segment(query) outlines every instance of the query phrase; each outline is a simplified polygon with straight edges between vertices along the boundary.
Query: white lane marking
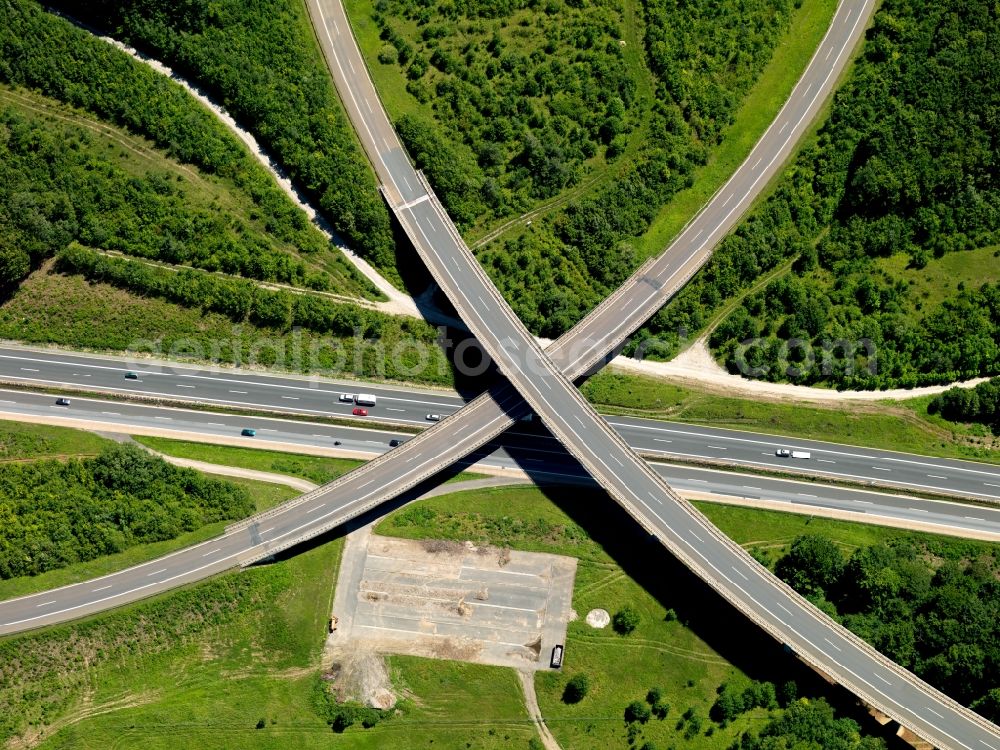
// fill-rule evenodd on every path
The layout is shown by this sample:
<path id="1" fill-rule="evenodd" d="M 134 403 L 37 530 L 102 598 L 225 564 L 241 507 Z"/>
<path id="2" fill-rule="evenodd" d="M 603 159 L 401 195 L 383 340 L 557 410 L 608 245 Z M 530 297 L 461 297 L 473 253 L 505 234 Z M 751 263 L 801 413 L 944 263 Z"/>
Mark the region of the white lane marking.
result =
<path id="1" fill-rule="evenodd" d="M 574 414 L 575 419 L 577 420 L 580 425 L 584 427 L 586 426 L 583 420 L 579 414 Z"/>
<path id="2" fill-rule="evenodd" d="M 691 535 L 696 538 L 700 542 L 704 543 L 704 541 L 698 534 L 693 531 L 690 531 Z"/>
<path id="3" fill-rule="evenodd" d="M 649 497 L 658 503 L 662 505 L 662 499 L 660 498 L 651 491 L 648 492 Z"/>
<path id="4" fill-rule="evenodd" d="M 929 474 L 927 476 L 930 478 L 943 479 L 947 479 L 947 476 Z"/>
<path id="5" fill-rule="evenodd" d="M 120 413 L 102 411 L 101 413 L 102 415 L 115 416 L 120 416 Z"/>
<path id="6" fill-rule="evenodd" d="M 985 483 L 984 481 L 984 485 L 987 486 L 991 487 L 1000 488 L 1000 484 L 995 484 Z"/>
<path id="7" fill-rule="evenodd" d="M 908 510 L 915 512 L 929 513 L 931 511 L 924 509 L 918 508 L 914 508 L 910 507 L 912 508 L 908 508 Z"/>
<path id="8" fill-rule="evenodd" d="M 963 517 L 967 520 L 985 521 L 986 519 L 978 517 L 967 516 Z"/>
<path id="9" fill-rule="evenodd" d="M 314 507 L 306 511 L 305 512 L 306 515 L 313 513 L 325 507 L 325 503 Z"/>
<path id="10" fill-rule="evenodd" d="M 818 463 L 819 462 L 834 464 L 836 463 L 835 461 L 827 459 L 817 459 Z"/>
<path id="11" fill-rule="evenodd" d="M 944 717 L 943 715 L 933 709 L 929 707 L 926 707 L 928 711 L 943 719 Z"/>
<path id="12" fill-rule="evenodd" d="M 701 231 L 700 229 L 693 239 L 695 242 L 704 232 L 703 228 Z"/>
<path id="13" fill-rule="evenodd" d="M 757 159 L 757 160 L 751 168 L 752 170 L 757 168 L 761 162 L 762 161 L 762 157 Z"/>
<path id="14" fill-rule="evenodd" d="M 743 486 L 743 489 L 746 489 L 754 491 L 763 491 L 761 488 L 757 487 L 747 486 Z"/>
<path id="15" fill-rule="evenodd" d="M 412 187 L 409 182 L 405 174 L 403 175 L 402 176 L 403 180 L 408 190 L 412 192 Z"/>
<path id="16" fill-rule="evenodd" d="M 845 25 L 848 23 L 851 16 L 853 12 L 853 8 L 849 8 L 846 16 L 844 21 Z"/>
<path id="17" fill-rule="evenodd" d="M 369 480 L 363 484 L 359 485 L 358 489 L 362 489 L 367 486 L 371 484 L 375 480 Z"/>
<path id="18" fill-rule="evenodd" d="M 92 589 L 92 592 L 97 592 L 105 590 L 111 588 L 112 586 L 110 583 L 109 585 L 103 586 L 98 588 Z"/>
<path id="19" fill-rule="evenodd" d="M 827 643 L 838 651 L 842 651 L 842 648 L 838 646 L 832 641 L 828 638 L 824 637 L 824 639 Z"/>
<path id="20" fill-rule="evenodd" d="M 888 468 L 875 466 L 871 466 L 872 469 L 886 472 L 891 472 L 892 470 Z"/>
<path id="21" fill-rule="evenodd" d="M 400 412 L 405 412 L 405 410 L 403 409 L 395 408 L 391 407 L 387 407 L 387 411 Z"/>
<path id="22" fill-rule="evenodd" d="M 871 501 L 861 500 L 855 500 L 854 502 L 857 504 L 862 504 L 871 505 L 875 504 Z"/>
<path id="23" fill-rule="evenodd" d="M 721 450 L 727 450 L 727 448 L 719 446 L 709 445 L 705 446 L 710 449 Z"/>
<path id="24" fill-rule="evenodd" d="M 41 607 L 46 606 L 57 603 L 57 600 L 53 600 L 51 601 L 46 602 L 39 604 L 37 604 L 36 607 Z"/>
<path id="25" fill-rule="evenodd" d="M 672 443 L 672 440 L 665 439 L 659 438 L 653 438 L 654 441 L 659 442 L 668 443 Z"/>
<path id="26" fill-rule="evenodd" d="M 370 113 L 374 113 L 370 100 L 366 97 L 365 102 Z"/>
<path id="27" fill-rule="evenodd" d="M 407 459 L 406 459 L 405 463 L 409 463 L 415 460 L 421 456 L 422 455 L 418 453 L 411 457 Z"/>
<path id="28" fill-rule="evenodd" d="M 825 58 L 825 60 L 828 60 L 832 53 L 834 49 L 833 45 L 829 49 Z"/>
<path id="29" fill-rule="evenodd" d="M 798 496 L 807 498 L 811 498 L 815 499 L 817 495 L 802 493 L 798 493 Z"/>
<path id="30" fill-rule="evenodd" d="M 284 395 L 280 397 L 283 399 L 290 400 L 299 400 L 299 398 L 300 397 Z"/>
<path id="31" fill-rule="evenodd" d="M 352 72 L 353 73 L 357 73 L 353 64 L 353 60 L 351 55 L 348 55 L 347 60 Z"/>
<path id="32" fill-rule="evenodd" d="M 202 556 L 203 558 L 219 552 L 221 551 L 221 548 L 217 548 L 215 549 L 210 551 L 203 554 Z"/>
<path id="33" fill-rule="evenodd" d="M 784 133 L 790 123 L 789 121 L 786 121 L 782 126 L 780 130 L 779 131 L 779 135 Z"/>
<path id="34" fill-rule="evenodd" d="M 316 433 L 312 434 L 312 437 L 324 438 L 328 436 L 321 434 L 314 434 Z"/>
<path id="35" fill-rule="evenodd" d="M 875 676 L 887 685 L 892 685 L 892 683 L 887 680 L 880 675 L 876 673 Z"/>
<path id="36" fill-rule="evenodd" d="M 182 388 L 193 389 L 197 387 L 193 385 L 180 384 L 176 384 L 176 387 Z"/>
<path id="37" fill-rule="evenodd" d="M 731 201 L 734 196 L 734 194 L 730 194 L 722 205 L 723 208 Z"/>
<path id="38" fill-rule="evenodd" d="M 809 95 L 808 94 L 811 89 L 813 84 L 811 83 L 810 82 L 803 94 L 803 98 L 804 98 Z"/>
<path id="39" fill-rule="evenodd" d="M 690 479 L 687 481 L 694 483 L 708 483 L 708 480 L 696 479 Z"/>
<path id="40" fill-rule="evenodd" d="M 260 428 L 259 431 L 262 432 L 269 432 L 273 433 L 278 431 L 276 429 L 268 428 Z"/>
<path id="41" fill-rule="evenodd" d="M 749 581 L 749 579 L 744 573 L 734 566 L 732 566 L 732 569 L 745 580 Z"/>
<path id="42" fill-rule="evenodd" d="M 223 427 L 228 426 L 222 423 L 218 423 L 208 422 L 207 425 L 212 426 Z"/>
<path id="43" fill-rule="evenodd" d="M 16 404 L 16 402 L 15 401 L 5 400 L 0 400 L 0 404 Z"/>
<path id="44" fill-rule="evenodd" d="M 231 390 L 228 392 L 235 394 L 247 395 L 246 391 Z"/>
<path id="45" fill-rule="evenodd" d="M 20 368 L 22 371 L 33 372 L 38 372 L 40 371 L 36 368 L 27 368 L 24 367 Z"/>
<path id="46" fill-rule="evenodd" d="M 262 530 L 258 533 L 263 534 L 272 531 L 276 527 L 272 526 Z"/>
<path id="47" fill-rule="evenodd" d="M 794 616 L 794 613 L 786 607 L 780 602 L 776 602 L 781 609 L 782 609 L 788 614 Z"/>
<path id="48" fill-rule="evenodd" d="M 147 577 L 149 577 L 163 573 L 167 571 L 167 569 L 161 569 L 147 574 Z"/>
<path id="49" fill-rule="evenodd" d="M 159 416 L 155 416 L 154 419 L 158 420 L 167 421 L 172 421 L 172 418 L 168 417 Z"/>
<path id="50" fill-rule="evenodd" d="M 613 455 L 612 457 L 620 466 L 624 468 L 624 464 L 618 457 Z"/>

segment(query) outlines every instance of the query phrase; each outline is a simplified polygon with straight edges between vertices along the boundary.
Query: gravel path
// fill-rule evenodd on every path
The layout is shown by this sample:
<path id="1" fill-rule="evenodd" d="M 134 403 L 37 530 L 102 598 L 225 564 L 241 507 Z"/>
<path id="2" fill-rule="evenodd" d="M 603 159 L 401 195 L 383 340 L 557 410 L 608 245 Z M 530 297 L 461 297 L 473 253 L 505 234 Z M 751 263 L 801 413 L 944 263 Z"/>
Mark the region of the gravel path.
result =
<path id="1" fill-rule="evenodd" d="M 545 723 L 538 704 L 534 686 L 534 672 L 517 670 L 517 674 L 525 697 L 525 704 L 528 712 L 537 729 L 546 750 L 561 750 L 560 746 Z"/>
<path id="2" fill-rule="evenodd" d="M 674 382 L 688 383 L 702 387 L 709 386 L 724 391 L 726 395 L 754 397 L 765 396 L 774 399 L 794 399 L 800 401 L 823 402 L 901 400 L 940 393 L 952 387 L 970 388 L 987 379 L 981 378 L 951 384 L 907 389 L 898 389 L 871 391 L 844 391 L 748 379 L 729 373 L 716 362 L 704 342 L 699 340 L 671 361 L 667 362 L 639 361 L 622 355 L 612 360 L 612 365 L 627 372 L 667 378 Z"/>

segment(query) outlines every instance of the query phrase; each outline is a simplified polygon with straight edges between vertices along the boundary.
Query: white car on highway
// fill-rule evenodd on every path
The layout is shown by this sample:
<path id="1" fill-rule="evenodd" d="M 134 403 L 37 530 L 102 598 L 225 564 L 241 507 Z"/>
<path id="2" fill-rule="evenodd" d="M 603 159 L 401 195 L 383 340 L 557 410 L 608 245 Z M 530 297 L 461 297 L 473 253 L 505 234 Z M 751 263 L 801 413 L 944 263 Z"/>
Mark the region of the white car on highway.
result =
<path id="1" fill-rule="evenodd" d="M 350 403 L 354 403 L 354 394 L 344 393 L 339 396 L 339 402 Z"/>
<path id="2" fill-rule="evenodd" d="M 425 416 L 426 421 L 436 422 L 441 420 L 441 415 L 434 413 L 430 413 Z"/>
<path id="3" fill-rule="evenodd" d="M 775 455 L 779 457 L 787 458 L 789 457 L 797 459 L 811 459 L 811 453 L 804 451 L 790 450 L 786 448 L 780 448 L 775 451 Z"/>

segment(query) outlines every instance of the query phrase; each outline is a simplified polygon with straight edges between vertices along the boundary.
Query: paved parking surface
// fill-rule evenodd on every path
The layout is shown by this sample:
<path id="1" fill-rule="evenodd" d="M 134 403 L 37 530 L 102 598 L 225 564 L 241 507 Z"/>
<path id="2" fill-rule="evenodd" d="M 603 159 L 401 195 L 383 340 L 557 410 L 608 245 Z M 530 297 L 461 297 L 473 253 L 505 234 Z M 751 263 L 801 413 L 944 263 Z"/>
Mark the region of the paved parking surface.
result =
<path id="1" fill-rule="evenodd" d="M 510 551 L 453 542 L 404 540 L 371 535 L 346 548 L 335 605 L 339 625 L 335 640 L 381 651 L 464 660 L 530 669 L 548 669 L 552 647 L 565 642 L 566 624 L 570 615 L 576 559 L 556 555 Z"/>

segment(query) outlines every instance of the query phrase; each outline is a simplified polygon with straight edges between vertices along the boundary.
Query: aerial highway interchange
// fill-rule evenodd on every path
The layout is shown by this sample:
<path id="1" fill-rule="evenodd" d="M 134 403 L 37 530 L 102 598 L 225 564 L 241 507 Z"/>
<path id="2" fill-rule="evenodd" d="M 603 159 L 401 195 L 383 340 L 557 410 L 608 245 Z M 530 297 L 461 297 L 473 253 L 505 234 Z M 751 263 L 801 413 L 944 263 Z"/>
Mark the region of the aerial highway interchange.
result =
<path id="1" fill-rule="evenodd" d="M 599 364 L 694 273 L 778 168 L 825 99 L 873 10 L 874 2 L 842 3 L 821 47 L 782 112 L 733 177 L 662 255 L 641 267 L 634 277 L 543 354 L 479 267 L 430 190 L 405 157 L 371 84 L 340 5 L 314 1 L 309 8 L 322 27 L 320 38 L 346 106 L 381 179 L 386 199 L 439 284 L 511 384 L 500 383 L 440 423 L 338 480 L 273 511 L 234 525 L 226 536 L 111 576 L 0 604 L 0 632 L 12 632 L 97 611 L 242 564 L 252 563 L 329 529 L 405 491 L 497 437 L 531 408 L 581 465 L 657 539 L 746 616 L 867 702 L 940 747 L 1000 748 L 998 729 L 905 671 L 818 612 L 723 535 L 674 492 L 582 398 L 571 382 Z"/>

